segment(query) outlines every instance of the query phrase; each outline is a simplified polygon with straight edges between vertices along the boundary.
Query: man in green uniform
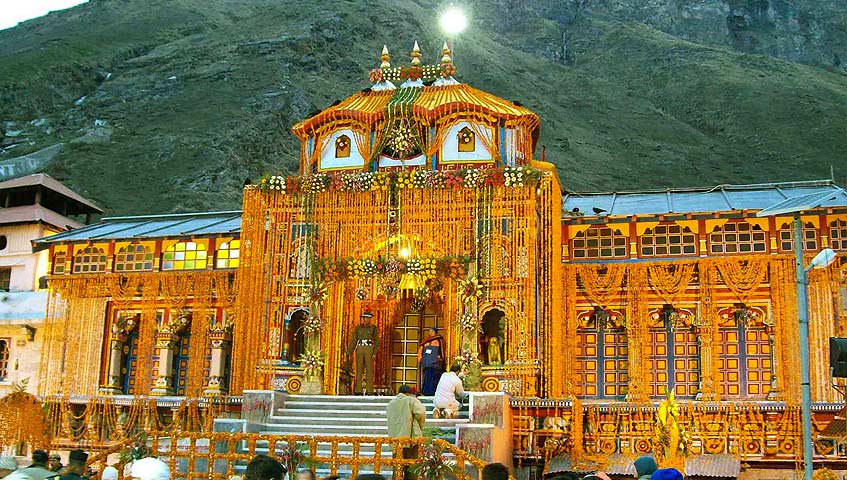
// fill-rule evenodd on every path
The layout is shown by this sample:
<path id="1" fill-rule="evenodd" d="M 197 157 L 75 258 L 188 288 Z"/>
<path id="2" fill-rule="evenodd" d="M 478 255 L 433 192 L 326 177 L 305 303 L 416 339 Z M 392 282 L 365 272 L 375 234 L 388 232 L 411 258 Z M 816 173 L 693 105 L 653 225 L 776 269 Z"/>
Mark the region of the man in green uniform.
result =
<path id="1" fill-rule="evenodd" d="M 364 393 L 373 393 L 374 369 L 374 361 L 378 348 L 378 329 L 371 321 L 373 314 L 367 311 L 361 314 L 362 321 L 355 329 L 351 337 L 348 349 L 348 357 L 353 359 L 355 376 L 354 393 L 360 395 L 363 391 L 362 387 L 363 379 L 365 384 Z"/>
<path id="2" fill-rule="evenodd" d="M 86 470 L 86 463 L 88 456 L 83 450 L 71 450 L 69 456 L 69 464 L 65 469 L 65 473 L 59 478 L 62 480 L 88 480 L 85 476 Z"/>

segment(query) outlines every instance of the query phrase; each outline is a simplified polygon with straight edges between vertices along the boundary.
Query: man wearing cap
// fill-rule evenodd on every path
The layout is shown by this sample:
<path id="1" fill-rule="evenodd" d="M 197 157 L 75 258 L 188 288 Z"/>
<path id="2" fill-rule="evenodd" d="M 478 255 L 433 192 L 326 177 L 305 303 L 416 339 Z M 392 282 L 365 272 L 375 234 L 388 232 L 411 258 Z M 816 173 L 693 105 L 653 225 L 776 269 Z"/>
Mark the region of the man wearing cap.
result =
<path id="1" fill-rule="evenodd" d="M 32 465 L 20 470 L 20 473 L 32 480 L 44 480 L 48 478 L 57 476 L 57 473 L 51 471 L 47 468 L 48 456 L 47 452 L 43 450 L 37 449 L 32 453 Z"/>
<path id="2" fill-rule="evenodd" d="M 354 393 L 359 394 L 363 393 L 362 384 L 364 379 L 365 386 L 364 393 L 373 392 L 374 370 L 374 361 L 378 348 L 378 329 L 371 321 L 373 314 L 368 311 L 364 311 L 361 316 L 361 322 L 355 329 L 351 337 L 348 349 L 348 357 L 353 358 L 354 362 L 354 372 L 355 376 Z M 353 356 L 355 350 L 355 358 Z"/>
<path id="3" fill-rule="evenodd" d="M 69 463 L 65 470 L 65 472 L 60 478 L 60 480 L 87 480 L 85 476 L 86 470 L 86 464 L 88 456 L 83 450 L 71 450 L 69 456 Z"/>

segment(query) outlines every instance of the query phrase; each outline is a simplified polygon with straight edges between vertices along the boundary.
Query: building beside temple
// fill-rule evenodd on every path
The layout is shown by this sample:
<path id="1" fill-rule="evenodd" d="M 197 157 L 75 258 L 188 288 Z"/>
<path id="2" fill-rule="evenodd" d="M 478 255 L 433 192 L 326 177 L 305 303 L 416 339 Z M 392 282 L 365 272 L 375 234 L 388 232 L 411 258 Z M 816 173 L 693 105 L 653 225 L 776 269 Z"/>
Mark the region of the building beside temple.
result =
<path id="1" fill-rule="evenodd" d="M 46 281 L 49 260 L 46 252 L 33 254 L 30 241 L 78 227 L 89 222 L 92 214 L 103 213 L 100 208 L 47 175 L 36 174 L 0 182 L 0 395 L 8 393 L 14 383 L 24 384 L 32 391 L 37 390 L 41 350 L 44 336 L 42 326 L 48 298 Z"/>
<path id="2" fill-rule="evenodd" d="M 625 193 L 563 194 L 554 165 L 536 159 L 540 119 L 525 107 L 458 82 L 446 44 L 439 65 L 422 65 L 417 44 L 407 65 L 392 68 L 387 50 L 369 77 L 372 85 L 292 127 L 301 144 L 299 176 L 267 176 L 244 190 L 243 211 L 114 218 L 33 242 L 49 259 L 50 299 L 40 391 L 46 395 L 116 398 L 126 395 L 236 398 L 248 389 L 343 394 L 351 392 L 349 361 L 344 352 L 363 311 L 373 311 L 381 338 L 376 363 L 378 393 L 418 381 L 417 348 L 426 327 L 439 326 L 445 334 L 447 358 L 467 367 L 472 388 L 511 394 L 514 457 L 527 465 L 542 465 L 549 474 L 606 465 L 626 473 L 623 459 L 653 452 L 665 463 L 687 468 L 692 476 L 724 473 L 770 465 L 792 469 L 800 447 L 798 332 L 791 218 L 755 216 L 757 212 L 783 200 L 815 192 L 824 198 L 819 207 L 802 212 L 804 250 L 810 257 L 824 247 L 847 253 L 847 194 L 830 180 Z M 813 394 L 818 432 L 839 408 L 828 372 L 827 338 L 847 335 L 843 302 L 845 279 L 841 254 L 833 267 L 812 271 L 810 288 Z M 821 437 L 815 444 L 821 460 L 847 462 L 847 444 Z"/>

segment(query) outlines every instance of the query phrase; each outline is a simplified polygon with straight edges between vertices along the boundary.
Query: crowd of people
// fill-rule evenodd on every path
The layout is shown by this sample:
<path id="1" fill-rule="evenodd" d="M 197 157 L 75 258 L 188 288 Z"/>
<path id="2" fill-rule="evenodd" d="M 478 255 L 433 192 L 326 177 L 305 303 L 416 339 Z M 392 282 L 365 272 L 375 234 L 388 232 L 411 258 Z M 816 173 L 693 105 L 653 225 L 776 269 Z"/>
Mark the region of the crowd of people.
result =
<path id="1" fill-rule="evenodd" d="M 635 478 L 638 480 L 683 480 L 684 476 L 680 471 L 674 468 L 665 468 L 659 469 L 657 464 L 654 458 L 650 456 L 642 456 L 635 460 L 634 464 L 635 472 Z M 584 476 L 582 480 L 612 480 L 605 472 L 596 472 Z"/>
<path id="2" fill-rule="evenodd" d="M 5 480 L 86 480 L 92 476 L 92 472 L 87 468 L 88 454 L 81 450 L 71 450 L 68 457 L 68 465 L 62 465 L 61 458 L 57 453 L 49 456 L 44 450 L 36 449 L 32 455 L 32 463 L 26 467 L 18 468 L 17 460 L 11 456 L 0 456 L 0 479 Z M 131 465 L 129 475 L 136 480 L 170 480 L 170 473 L 167 464 L 158 459 L 150 457 L 138 460 Z M 116 468 L 112 466 L 106 466 L 100 474 L 101 480 L 117 480 L 119 476 Z"/>

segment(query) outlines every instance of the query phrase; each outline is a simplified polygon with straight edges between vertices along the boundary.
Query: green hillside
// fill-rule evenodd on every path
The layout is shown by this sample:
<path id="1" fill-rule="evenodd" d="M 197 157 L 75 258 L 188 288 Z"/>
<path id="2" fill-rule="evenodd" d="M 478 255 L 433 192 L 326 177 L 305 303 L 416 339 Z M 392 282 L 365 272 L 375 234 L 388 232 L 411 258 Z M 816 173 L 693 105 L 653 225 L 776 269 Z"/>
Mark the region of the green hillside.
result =
<path id="1" fill-rule="evenodd" d="M 6 132 L 0 162 L 62 141 L 68 144 L 46 171 L 106 207 L 109 215 L 238 208 L 243 180 L 269 171 L 294 172 L 299 148 L 288 129 L 311 112 L 368 86 L 367 71 L 376 66 L 383 43 L 388 44 L 395 65 L 405 63 L 414 40 L 419 40 L 426 61 L 436 61 L 442 39 L 436 25 L 441 2 L 423 0 L 313 1 L 227 0 L 99 0 L 0 32 L 0 132 Z M 547 158 L 558 166 L 565 188 L 584 191 L 827 178 L 832 164 L 840 180 L 847 165 L 847 77 L 837 69 L 803 65 L 729 49 L 687 42 L 638 22 L 623 22 L 610 15 L 586 15 L 565 24 L 534 8 L 521 12 L 520 21 L 504 25 L 504 1 L 473 1 L 471 27 L 455 41 L 459 80 L 530 107 L 540 115 Z M 568 66 L 539 46 L 559 44 L 567 31 L 572 60 Z"/>

